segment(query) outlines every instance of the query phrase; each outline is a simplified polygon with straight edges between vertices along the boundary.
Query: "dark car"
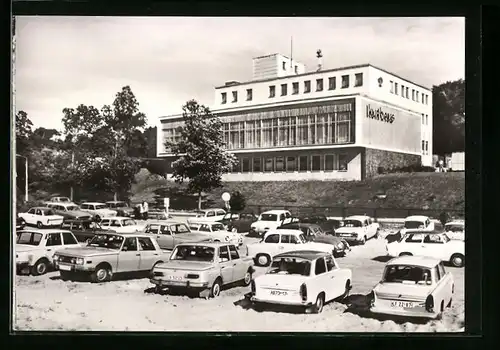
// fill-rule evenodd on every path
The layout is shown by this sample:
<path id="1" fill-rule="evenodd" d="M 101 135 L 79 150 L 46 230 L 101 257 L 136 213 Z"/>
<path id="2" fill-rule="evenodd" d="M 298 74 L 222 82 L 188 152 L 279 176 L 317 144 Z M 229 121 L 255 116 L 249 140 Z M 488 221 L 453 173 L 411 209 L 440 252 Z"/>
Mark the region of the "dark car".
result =
<path id="1" fill-rule="evenodd" d="M 329 219 L 323 214 L 312 214 L 314 215 L 303 216 L 299 217 L 299 221 L 303 223 L 307 223 L 316 224 L 320 226 L 325 233 L 330 234 L 335 234 L 336 229 L 342 226 L 342 221 L 334 219 Z"/>
<path id="2" fill-rule="evenodd" d="M 105 232 L 107 233 L 115 231 L 110 230 L 103 230 L 100 224 L 91 220 L 80 220 L 68 219 L 63 222 L 61 229 L 66 229 L 71 231 L 79 242 L 87 242 L 97 234 Z"/>
<path id="3" fill-rule="evenodd" d="M 25 227 L 26 223 L 26 222 L 23 218 L 18 215 L 15 216 L 17 216 L 16 221 L 16 230 L 21 230 Z"/>
<path id="4" fill-rule="evenodd" d="M 299 222 L 295 222 L 282 225 L 277 229 L 296 229 L 301 230 L 308 241 L 320 243 L 330 244 L 334 246 L 334 253 L 335 257 L 344 256 L 351 250 L 348 242 L 341 238 L 324 232 L 319 225 L 315 224 Z"/>
<path id="5" fill-rule="evenodd" d="M 250 227 L 253 222 L 257 221 L 258 216 L 251 212 L 233 213 L 230 212 L 225 214 L 222 220 L 218 221 L 227 226 L 227 230 L 230 231 L 242 233 L 250 231 Z"/>
<path id="6" fill-rule="evenodd" d="M 108 208 L 117 211 L 117 216 L 127 217 L 131 217 L 134 216 L 134 208 L 129 206 L 125 201 L 108 201 L 105 203 Z"/>

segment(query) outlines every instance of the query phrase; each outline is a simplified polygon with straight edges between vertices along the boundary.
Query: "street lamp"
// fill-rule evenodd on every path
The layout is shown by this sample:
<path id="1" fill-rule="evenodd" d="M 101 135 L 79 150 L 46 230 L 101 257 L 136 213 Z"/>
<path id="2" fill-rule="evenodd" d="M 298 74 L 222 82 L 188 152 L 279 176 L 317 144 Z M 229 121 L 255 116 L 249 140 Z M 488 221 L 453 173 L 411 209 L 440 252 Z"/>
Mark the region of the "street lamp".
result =
<path id="1" fill-rule="evenodd" d="M 28 202 L 28 161 L 27 157 L 17 154 L 15 155 L 18 157 L 20 157 L 25 159 L 25 201 Z"/>

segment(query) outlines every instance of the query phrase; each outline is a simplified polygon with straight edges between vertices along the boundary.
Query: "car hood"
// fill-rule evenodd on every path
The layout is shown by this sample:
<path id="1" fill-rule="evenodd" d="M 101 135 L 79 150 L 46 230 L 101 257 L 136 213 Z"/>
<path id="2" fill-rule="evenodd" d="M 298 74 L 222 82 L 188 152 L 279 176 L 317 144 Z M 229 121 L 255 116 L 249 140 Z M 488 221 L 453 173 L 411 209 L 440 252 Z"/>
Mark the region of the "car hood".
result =
<path id="1" fill-rule="evenodd" d="M 334 231 L 337 233 L 357 233 L 361 232 L 363 228 L 361 227 L 341 227 L 337 229 Z"/>
<path id="2" fill-rule="evenodd" d="M 276 288 L 288 290 L 298 290 L 303 282 L 304 283 L 307 279 L 307 276 L 298 275 L 276 274 L 265 274 L 255 278 L 255 283 L 257 288 Z"/>
<path id="3" fill-rule="evenodd" d="M 168 260 L 170 261 L 156 265 L 154 269 L 163 270 L 181 270 L 198 271 L 202 271 L 207 270 L 213 267 L 213 262 L 185 261 Z"/>
<path id="4" fill-rule="evenodd" d="M 90 217 L 91 215 L 87 212 L 86 212 L 79 210 L 71 210 L 67 212 L 69 214 L 78 217 Z"/>
<path id="5" fill-rule="evenodd" d="M 374 289 L 374 291 L 377 295 L 396 298 L 402 298 L 407 297 L 420 298 L 425 299 L 435 286 L 411 284 L 395 283 L 379 283 Z"/>
<path id="6" fill-rule="evenodd" d="M 314 237 L 313 238 L 313 242 L 320 243 L 322 243 L 336 245 L 344 241 L 344 240 L 338 237 L 333 236 L 329 235 L 319 235 Z"/>
<path id="7" fill-rule="evenodd" d="M 191 242 L 205 241 L 212 240 L 209 236 L 210 233 L 206 234 L 190 233 L 187 233 L 183 234 L 178 234 L 174 236 L 176 240 L 188 241 Z"/>
<path id="8" fill-rule="evenodd" d="M 61 252 L 61 255 L 67 256 L 82 257 L 86 257 L 104 255 L 116 255 L 120 252 L 118 250 L 114 250 L 106 248 L 96 247 L 84 246 L 86 247 L 76 248 L 68 248 Z"/>
<path id="9" fill-rule="evenodd" d="M 332 244 L 327 243 L 313 242 L 308 242 L 303 244 L 304 248 L 304 249 L 308 250 L 308 249 L 325 252 L 331 253 L 333 248 Z"/>
<path id="10" fill-rule="evenodd" d="M 36 246 L 24 244 L 16 244 L 15 249 L 16 253 L 27 252 L 34 251 L 39 249 L 43 249 L 39 246 Z"/>

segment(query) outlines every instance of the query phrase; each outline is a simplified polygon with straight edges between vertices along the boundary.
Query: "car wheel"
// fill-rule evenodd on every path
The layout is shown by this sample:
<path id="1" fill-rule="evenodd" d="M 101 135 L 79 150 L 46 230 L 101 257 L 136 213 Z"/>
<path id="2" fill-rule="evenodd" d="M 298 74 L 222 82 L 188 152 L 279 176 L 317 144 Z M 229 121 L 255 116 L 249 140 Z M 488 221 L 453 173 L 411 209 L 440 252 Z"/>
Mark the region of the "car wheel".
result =
<path id="1" fill-rule="evenodd" d="M 211 298 L 215 298 L 219 296 L 220 294 L 221 289 L 222 285 L 221 280 L 220 278 L 217 278 L 214 282 L 211 288 L 210 292 L 210 296 Z"/>
<path id="2" fill-rule="evenodd" d="M 111 274 L 109 268 L 108 268 L 104 266 L 100 266 L 96 268 L 96 270 L 91 274 L 91 278 L 92 282 L 96 283 L 100 283 L 105 282 L 110 280 Z"/>
<path id="3" fill-rule="evenodd" d="M 43 259 L 39 259 L 32 268 L 31 270 L 31 274 L 34 276 L 38 276 L 43 275 L 47 272 L 48 268 L 48 264 L 47 260 Z"/>
<path id="4" fill-rule="evenodd" d="M 60 271 L 60 279 L 63 281 L 67 281 L 71 279 L 71 274 L 72 276 L 71 272 L 67 271 Z"/>
<path id="5" fill-rule="evenodd" d="M 440 307 L 440 311 L 436 318 L 436 320 L 442 320 L 444 311 L 444 301 L 442 301 Z"/>
<path id="6" fill-rule="evenodd" d="M 36 225 L 38 227 L 36 228 L 42 229 L 43 227 L 43 226 L 42 222 L 38 221 Z"/>
<path id="7" fill-rule="evenodd" d="M 318 314 L 322 312 L 324 305 L 325 300 L 324 293 L 320 293 L 317 297 L 315 304 L 310 308 L 310 312 L 313 313 Z"/>
<path id="8" fill-rule="evenodd" d="M 244 286 L 249 286 L 252 280 L 252 274 L 250 270 L 248 270 L 245 274 L 244 276 L 243 283 Z"/>
<path id="9" fill-rule="evenodd" d="M 454 254 L 451 256 L 450 263 L 455 267 L 463 267 L 465 263 L 465 257 L 461 254 Z"/>
<path id="10" fill-rule="evenodd" d="M 270 263 L 270 256 L 266 254 L 257 254 L 256 259 L 256 264 L 261 267 L 267 267 Z"/>

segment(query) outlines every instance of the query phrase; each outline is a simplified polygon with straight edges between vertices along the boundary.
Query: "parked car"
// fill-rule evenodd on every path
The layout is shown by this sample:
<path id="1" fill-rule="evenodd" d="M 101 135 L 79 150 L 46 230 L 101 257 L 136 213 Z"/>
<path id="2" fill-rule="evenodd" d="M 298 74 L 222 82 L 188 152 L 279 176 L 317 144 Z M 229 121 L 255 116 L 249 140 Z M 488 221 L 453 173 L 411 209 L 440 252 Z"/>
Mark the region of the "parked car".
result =
<path id="1" fill-rule="evenodd" d="M 54 229 L 46 230 L 26 229 L 17 231 L 15 250 L 16 254 L 16 267 L 18 272 L 28 270 L 31 274 L 36 276 L 45 274 L 53 264 L 53 255 L 60 250 L 80 246 L 72 232 L 66 230 Z"/>
<path id="2" fill-rule="evenodd" d="M 51 208 L 55 214 L 63 216 L 64 219 L 76 219 L 89 220 L 93 217 L 87 212 L 82 211 L 77 205 L 73 203 L 59 202 L 46 202 L 47 207 Z"/>
<path id="3" fill-rule="evenodd" d="M 454 220 L 449 222 L 444 225 L 444 230 L 450 239 L 459 240 L 465 240 L 465 221 L 463 220 Z"/>
<path id="4" fill-rule="evenodd" d="M 168 259 L 168 254 L 162 251 L 158 244 L 149 236 L 142 234 L 136 234 L 101 233 L 94 236 L 87 246 L 66 250 L 62 252 L 58 252 L 54 257 L 55 266 L 60 272 L 60 276 L 62 280 L 72 279 L 75 273 L 89 273 L 92 282 L 105 282 L 110 281 L 115 274 L 121 273 L 147 271 L 151 272 L 154 266 Z"/>
<path id="5" fill-rule="evenodd" d="M 192 233 L 185 223 L 174 221 L 159 221 L 157 222 L 152 222 L 147 224 L 144 230 L 144 233 L 155 238 L 161 248 L 167 250 L 172 250 L 178 244 L 188 242 L 196 242 L 211 241 L 212 239 L 206 235 L 200 234 Z"/>
<path id="6" fill-rule="evenodd" d="M 18 214 L 21 218 L 25 220 L 26 224 L 31 225 L 37 226 L 39 228 L 59 226 L 62 224 L 64 218 L 60 215 L 56 215 L 52 209 L 48 207 L 34 207 L 29 209 L 26 213 L 20 213 Z"/>
<path id="7" fill-rule="evenodd" d="M 339 237 L 330 234 L 326 234 L 319 225 L 315 224 L 305 223 L 300 222 L 296 223 L 291 223 L 280 226 L 278 229 L 293 229 L 302 231 L 307 241 L 329 244 L 333 246 L 334 252 L 334 257 L 345 256 L 351 249 L 347 241 Z"/>
<path id="8" fill-rule="evenodd" d="M 305 250 L 281 253 L 274 257 L 271 265 L 266 274 L 256 277 L 251 283 L 251 292 L 245 295 L 254 305 L 254 307 L 260 308 L 267 304 L 275 304 L 304 307 L 307 313 L 321 313 L 326 302 L 339 298 L 347 297 L 352 286 L 352 273 L 350 269 L 340 267 L 331 253 Z"/>
<path id="9" fill-rule="evenodd" d="M 26 224 L 26 221 L 21 217 L 17 214 L 16 217 L 16 230 L 20 230 L 24 228 Z"/>
<path id="10" fill-rule="evenodd" d="M 71 231 L 75 236 L 78 242 L 84 242 L 88 243 L 96 234 L 101 233 L 109 233 L 114 231 L 104 230 L 99 223 L 90 220 L 70 219 L 66 219 L 62 224 L 61 228 Z"/>
<path id="11" fill-rule="evenodd" d="M 118 216 L 125 217 L 132 217 L 134 214 L 134 208 L 130 207 L 126 202 L 122 201 L 108 201 L 105 203 L 108 208 L 116 211 Z"/>
<path id="12" fill-rule="evenodd" d="M 153 210 L 155 209 L 148 211 L 148 220 L 157 220 L 155 221 L 161 220 L 165 220 L 172 219 L 172 218 L 169 214 L 167 217 L 167 214 L 165 210 Z"/>
<path id="13" fill-rule="evenodd" d="M 446 233 L 435 231 L 431 232 L 423 231 L 412 231 L 405 233 L 399 241 L 386 244 L 386 250 L 388 255 L 393 257 L 404 256 L 404 255 L 425 256 L 449 262 L 456 267 L 462 267 L 465 263 L 465 241 L 451 240 Z"/>
<path id="14" fill-rule="evenodd" d="M 118 211 L 107 208 L 106 204 L 97 202 L 85 202 L 80 205 L 81 210 L 90 213 L 96 221 L 100 221 L 102 217 L 112 217 L 117 216 L 117 212 Z"/>
<path id="15" fill-rule="evenodd" d="M 233 213 L 229 212 L 224 215 L 223 219 L 218 222 L 220 222 L 227 226 L 227 229 L 234 232 L 241 233 L 249 232 L 252 223 L 258 220 L 258 216 L 251 212 Z"/>
<path id="16" fill-rule="evenodd" d="M 144 224 L 139 224 L 134 220 L 128 217 L 121 217 L 118 216 L 109 218 L 107 217 L 101 219 L 100 225 L 103 230 L 111 230 L 118 233 L 131 233 L 138 232 L 143 230 L 145 226 Z"/>
<path id="17" fill-rule="evenodd" d="M 434 222 L 430 220 L 431 219 L 427 216 L 419 215 L 412 215 L 414 216 L 409 216 L 405 218 L 404 223 L 404 227 L 402 231 L 402 233 L 404 233 L 416 230 L 423 231 L 433 231 L 435 230 L 435 226 Z"/>
<path id="18" fill-rule="evenodd" d="M 343 225 L 336 230 L 336 235 L 346 240 L 351 243 L 365 244 L 366 241 L 371 238 L 376 238 L 378 235 L 380 227 L 378 223 L 374 222 L 372 218 L 368 216 L 352 216 L 348 217 L 343 221 Z"/>
<path id="19" fill-rule="evenodd" d="M 406 256 L 391 260 L 386 265 L 381 282 L 375 286 L 371 294 L 371 305 L 370 309 L 372 313 L 409 317 L 430 318 L 441 318 L 446 307 L 451 307 L 454 290 L 454 282 L 452 274 L 446 271 L 440 259 L 411 256 Z"/>
<path id="20" fill-rule="evenodd" d="M 223 224 L 219 222 L 205 222 L 207 221 L 195 222 L 193 221 L 189 223 L 189 228 L 192 233 L 201 234 L 211 238 L 215 242 L 224 242 L 232 244 L 239 246 L 243 244 L 243 236 L 240 234 L 232 232 L 227 230 Z"/>
<path id="21" fill-rule="evenodd" d="M 224 209 L 216 208 L 211 208 L 209 209 L 204 209 L 196 211 L 196 216 L 194 220 L 198 221 L 202 220 L 207 221 L 217 221 L 222 220 L 226 212 Z M 188 223 L 190 220 L 192 219 L 188 219 Z"/>
<path id="22" fill-rule="evenodd" d="M 260 214 L 257 221 L 251 224 L 249 234 L 252 235 L 262 236 L 268 231 L 282 225 L 286 223 L 292 222 L 292 216 L 290 212 L 286 210 L 270 210 Z M 298 219 L 293 220 L 298 222 Z"/>
<path id="23" fill-rule="evenodd" d="M 319 225 L 326 234 L 335 234 L 335 232 L 342 224 L 342 220 L 332 219 L 327 218 L 325 214 L 315 214 L 311 215 L 298 217 L 300 223 L 308 223 L 315 224 Z"/>
<path id="24" fill-rule="evenodd" d="M 214 243 L 183 243 L 176 246 L 169 260 L 155 267 L 150 281 L 159 289 L 166 287 L 170 289 L 175 288 L 181 288 L 195 290 L 199 292 L 204 290 L 209 292 L 208 296 L 213 297 L 219 296 L 222 287 L 236 282 L 240 282 L 244 285 L 249 285 L 254 271 L 252 259 L 247 257 L 241 257 L 235 245 L 232 244 L 212 242 Z"/>
<path id="25" fill-rule="evenodd" d="M 68 197 L 54 196 L 55 197 L 50 197 L 47 202 L 56 203 L 63 203 L 74 204 L 72 200 L 69 198 Z"/>
<path id="26" fill-rule="evenodd" d="M 330 244 L 312 242 L 308 242 L 301 230 L 285 229 L 273 229 L 275 230 L 268 231 L 260 242 L 256 243 L 247 244 L 247 255 L 254 258 L 257 266 L 268 266 L 271 262 L 274 256 L 286 252 L 302 250 L 309 250 L 325 252 L 335 254 L 335 248 Z"/>

